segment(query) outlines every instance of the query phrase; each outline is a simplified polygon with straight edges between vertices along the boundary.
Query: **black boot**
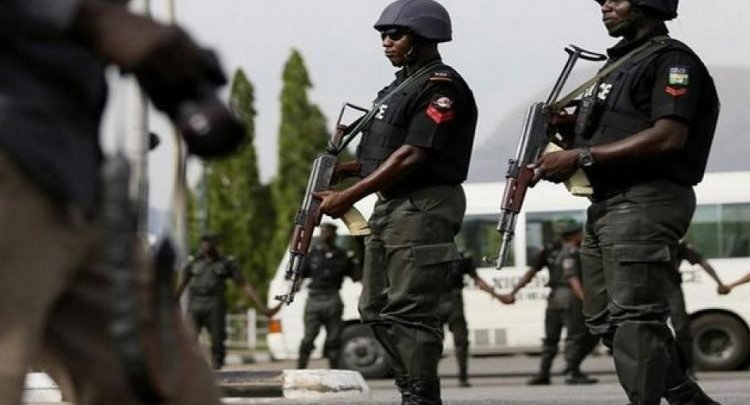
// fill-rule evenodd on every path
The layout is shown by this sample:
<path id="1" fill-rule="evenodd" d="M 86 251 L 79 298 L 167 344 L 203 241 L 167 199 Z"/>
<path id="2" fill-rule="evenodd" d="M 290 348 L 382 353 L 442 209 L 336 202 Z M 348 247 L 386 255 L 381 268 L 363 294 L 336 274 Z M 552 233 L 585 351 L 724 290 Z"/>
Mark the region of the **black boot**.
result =
<path id="1" fill-rule="evenodd" d="M 550 385 L 550 372 L 552 364 L 553 359 L 556 353 L 543 352 L 541 356 L 540 363 L 540 369 L 538 373 L 533 377 L 527 381 L 527 385 Z"/>
<path id="2" fill-rule="evenodd" d="M 409 378 L 410 395 L 406 405 L 442 405 L 439 378 L 436 377 L 432 378 Z"/>
<path id="3" fill-rule="evenodd" d="M 410 403 L 411 391 L 410 382 L 408 376 L 404 375 L 397 375 L 395 379 L 395 383 L 401 395 L 402 399 L 401 405 L 405 405 Z"/>
<path id="4" fill-rule="evenodd" d="M 670 405 L 721 405 L 705 394 L 695 381 L 688 379 L 682 384 L 676 387 L 667 390 L 664 395 Z"/>
<path id="5" fill-rule="evenodd" d="M 459 387 L 471 387 L 471 385 L 468 381 L 468 375 L 467 371 L 468 365 L 468 351 L 466 347 L 456 347 L 456 352 L 455 353 L 458 365 L 459 377 Z"/>
<path id="6" fill-rule="evenodd" d="M 527 381 L 527 385 L 550 385 L 551 383 L 550 379 L 549 374 L 541 374 L 541 373 L 536 375 Z"/>
<path id="7" fill-rule="evenodd" d="M 307 368 L 308 363 L 310 355 L 310 353 L 300 352 L 299 355 L 297 364 L 297 368 L 299 369 L 303 369 Z"/>
<path id="8" fill-rule="evenodd" d="M 222 354 L 213 354 L 211 363 L 213 368 L 214 369 L 218 370 L 222 368 L 224 364 L 224 355 Z"/>
<path id="9" fill-rule="evenodd" d="M 594 384 L 598 382 L 598 379 L 589 377 L 589 376 L 577 369 L 569 369 L 565 374 L 565 384 L 571 385 L 584 384 Z"/>
<path id="10" fill-rule="evenodd" d="M 340 368 L 339 359 L 340 352 L 338 351 L 330 351 L 327 353 L 327 357 L 329 364 L 329 368 L 332 369 L 338 369 Z"/>

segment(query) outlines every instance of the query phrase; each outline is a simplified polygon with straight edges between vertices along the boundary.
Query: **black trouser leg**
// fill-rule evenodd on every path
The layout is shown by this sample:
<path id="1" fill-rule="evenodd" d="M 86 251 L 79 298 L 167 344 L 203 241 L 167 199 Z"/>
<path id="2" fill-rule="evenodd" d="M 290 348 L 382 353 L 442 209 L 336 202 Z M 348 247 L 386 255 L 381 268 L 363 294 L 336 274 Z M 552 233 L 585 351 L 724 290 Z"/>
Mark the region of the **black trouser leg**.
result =
<path id="1" fill-rule="evenodd" d="M 458 369 L 459 381 L 462 383 L 468 383 L 468 349 L 465 347 L 456 347 L 455 352 L 456 358 L 458 365 Z"/>

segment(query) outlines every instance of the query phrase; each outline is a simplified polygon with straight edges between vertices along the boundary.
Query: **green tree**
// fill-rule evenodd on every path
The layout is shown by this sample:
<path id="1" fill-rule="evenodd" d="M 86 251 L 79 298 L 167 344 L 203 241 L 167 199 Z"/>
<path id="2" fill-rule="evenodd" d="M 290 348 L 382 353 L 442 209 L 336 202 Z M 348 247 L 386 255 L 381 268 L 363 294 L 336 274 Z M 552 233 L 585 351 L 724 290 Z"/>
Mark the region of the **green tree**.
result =
<path id="1" fill-rule="evenodd" d="M 283 85 L 281 95 L 281 118 L 278 141 L 278 170 L 272 185 L 273 200 L 276 208 L 276 229 L 269 257 L 269 266 L 277 266 L 289 243 L 294 217 L 301 203 L 306 187 L 312 163 L 315 157 L 323 151 L 328 141 L 329 135 L 326 129 L 325 119 L 319 108 L 308 100 L 308 91 L 313 87 L 302 57 L 297 50 L 293 50 L 283 69 Z"/>
<path id="2" fill-rule="evenodd" d="M 197 241 L 199 232 L 204 229 L 219 236 L 220 249 L 224 254 L 233 256 L 243 271 L 246 279 L 261 295 L 265 296 L 269 281 L 275 269 L 267 267 L 269 247 L 273 231 L 273 211 L 270 188 L 261 184 L 254 145 L 255 129 L 254 88 L 242 70 L 238 69 L 234 75 L 231 87 L 230 100 L 230 107 L 246 126 L 246 136 L 237 152 L 226 158 L 207 162 L 204 176 L 205 200 L 201 202 L 201 195 L 194 195 L 191 201 L 192 229 L 198 232 L 192 232 L 192 241 Z M 235 309 L 251 302 L 231 286 L 229 292 L 230 307 Z M 205 208 L 205 218 L 201 218 L 200 211 Z M 201 219 L 205 220 L 206 224 L 200 224 Z"/>

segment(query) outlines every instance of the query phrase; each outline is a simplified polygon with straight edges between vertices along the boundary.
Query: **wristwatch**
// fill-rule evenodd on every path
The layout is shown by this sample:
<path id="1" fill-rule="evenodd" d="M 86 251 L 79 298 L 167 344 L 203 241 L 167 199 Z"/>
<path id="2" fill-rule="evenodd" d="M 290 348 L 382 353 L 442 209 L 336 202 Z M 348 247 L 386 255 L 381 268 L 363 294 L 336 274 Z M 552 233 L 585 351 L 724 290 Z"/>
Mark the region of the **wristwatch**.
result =
<path id="1" fill-rule="evenodd" d="M 578 151 L 577 163 L 579 167 L 585 168 L 592 167 L 594 163 L 594 159 L 592 155 L 591 151 L 589 147 L 581 147 Z"/>

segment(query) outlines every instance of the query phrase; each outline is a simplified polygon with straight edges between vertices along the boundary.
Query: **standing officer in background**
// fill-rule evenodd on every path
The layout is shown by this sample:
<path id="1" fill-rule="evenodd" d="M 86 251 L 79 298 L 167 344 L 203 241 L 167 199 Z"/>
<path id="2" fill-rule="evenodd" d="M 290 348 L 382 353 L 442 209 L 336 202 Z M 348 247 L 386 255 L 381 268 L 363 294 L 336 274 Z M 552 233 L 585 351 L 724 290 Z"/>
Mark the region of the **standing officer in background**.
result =
<path id="1" fill-rule="evenodd" d="M 227 306 L 226 299 L 226 280 L 231 278 L 266 316 L 271 317 L 280 309 L 281 303 L 272 309 L 268 309 L 251 285 L 246 281 L 239 267 L 232 257 L 223 256 L 219 253 L 216 235 L 205 235 L 201 237 L 199 254 L 195 257 L 190 259 L 183 269 L 181 281 L 177 289 L 177 298 L 181 296 L 185 289 L 189 284 L 189 297 L 188 310 L 197 336 L 205 327 L 209 334 L 211 341 L 211 363 L 214 369 L 219 369 L 224 366 L 225 352 Z"/>
<path id="2" fill-rule="evenodd" d="M 321 211 L 337 218 L 357 201 L 370 194 L 377 193 L 379 197 L 369 221 L 372 234 L 366 240 L 363 275 L 363 290 L 359 304 L 361 319 L 372 326 L 375 336 L 391 357 L 397 384 L 405 403 L 441 404 L 437 367 L 442 353 L 442 327 L 437 313 L 438 299 L 448 288 L 447 277 L 452 264 L 459 256 L 454 240 L 462 222 L 465 209 L 465 197 L 461 184 L 466 178 L 477 118 L 477 110 L 472 92 L 458 73 L 441 61 L 438 44 L 452 39 L 450 17 L 444 7 L 432 0 L 397 0 L 386 7 L 374 27 L 380 34 L 385 56 L 393 66 L 400 68 L 394 81 L 378 93 L 370 120 L 366 123 L 355 161 L 339 163 L 337 173 L 358 175 L 362 179 L 342 191 L 325 191 L 314 195 L 321 200 Z"/>
<path id="3" fill-rule="evenodd" d="M 675 273 L 673 271 L 673 282 L 675 286 L 669 295 L 670 319 L 674 332 L 677 346 L 681 354 L 681 358 L 690 377 L 694 379 L 693 348 L 693 338 L 690 327 L 690 319 L 687 313 L 686 308 L 684 295 L 682 289 L 682 275 L 680 271 L 681 264 L 685 259 L 692 265 L 699 264 L 704 271 L 717 283 L 717 293 L 724 295 L 729 293 L 730 289 L 723 283 L 714 269 L 701 254 L 688 243 L 682 239 L 678 245 L 676 255 Z"/>
<path id="4" fill-rule="evenodd" d="M 559 343 L 563 327 L 567 330 L 564 351 L 566 364 L 565 373 L 565 384 L 592 384 L 599 381 L 580 372 L 580 365 L 596 346 L 599 339 L 591 334 L 587 329 L 583 318 L 582 307 L 584 296 L 581 280 L 580 248 L 583 234 L 581 224 L 572 219 L 560 223 L 561 242 L 546 246 L 538 255 L 535 263 L 522 277 L 505 299 L 514 302 L 516 293 L 529 283 L 542 268 L 547 267 L 549 274 L 548 286 L 550 290 L 545 313 L 545 337 L 543 342 L 539 373 L 528 381 L 528 385 L 549 385 L 552 363 L 558 351 Z"/>
<path id="5" fill-rule="evenodd" d="M 476 287 L 486 292 L 494 298 L 498 298 L 502 302 L 506 304 L 513 302 L 497 294 L 492 287 L 488 284 L 477 274 L 474 262 L 469 252 L 462 252 L 460 259 L 454 262 L 449 275 L 449 290 L 443 293 L 439 300 L 438 312 L 442 325 L 447 324 L 453 337 L 455 354 L 458 365 L 460 387 L 471 387 L 468 378 L 468 367 L 469 349 L 468 326 L 465 316 L 463 294 L 464 284 L 464 275 L 468 275 L 473 280 Z"/>
<path id="6" fill-rule="evenodd" d="M 0 202 L 0 253 L 4 260 L 0 272 L 0 397 L 4 404 L 20 404 L 26 371 L 33 359 L 59 382 L 65 398 L 82 405 L 120 404 L 137 405 L 146 403 L 143 395 L 131 385 L 132 370 L 122 361 L 112 336 L 112 271 L 99 261 L 108 240 L 102 238 L 99 129 L 106 93 L 103 69 L 108 62 L 134 73 L 156 107 L 176 119 L 184 102 L 200 102 L 208 90 L 225 82 L 219 66 L 178 27 L 162 25 L 109 2 L 90 0 L 4 0 L 0 2 Z M 173 308 L 164 308 L 171 318 L 176 340 L 171 347 L 156 349 L 174 350 L 180 367 L 162 404 L 220 404 L 214 379 Z M 132 295 L 151 294 L 153 270 L 137 246 L 117 246 L 127 260 L 134 256 L 135 267 L 126 270 L 145 275 Z M 154 333 L 156 313 L 139 313 L 138 332 Z M 202 141 L 218 150 L 227 151 L 209 127 Z M 139 378 L 152 370 L 141 369 Z M 214 115 L 205 123 L 214 124 Z"/>
<path id="7" fill-rule="evenodd" d="M 326 336 L 323 354 L 328 360 L 331 369 L 339 368 L 339 359 L 341 344 L 341 337 L 344 327 L 342 316 L 344 307 L 339 293 L 345 276 L 359 281 L 357 263 L 350 254 L 336 245 L 336 225 L 329 223 L 325 223 L 320 226 L 320 243 L 314 246 L 303 262 L 300 270 L 302 278 L 310 278 L 309 290 L 304 312 L 304 335 L 299 349 L 298 368 L 302 369 L 306 368 L 311 353 L 314 348 L 314 342 L 320 331 L 321 326 L 325 326 Z"/>
<path id="8" fill-rule="evenodd" d="M 543 155 L 535 164 L 535 180 L 542 178 L 557 182 L 563 180 L 579 167 L 584 169 L 595 191 L 587 212 L 586 233 L 581 252 L 585 296 L 584 313 L 590 330 L 612 348 L 618 377 L 632 405 L 657 405 L 663 395 L 672 404 L 714 404 L 680 364 L 678 349 L 666 322 L 669 312 L 668 298 L 674 286 L 672 279 L 679 240 L 685 235 L 695 208 L 693 186 L 702 180 L 719 113 L 719 101 L 712 78 L 698 56 L 682 42 L 669 38 L 665 21 L 677 17 L 677 0 L 596 0 L 600 5 L 604 24 L 610 36 L 623 39 L 608 50 L 609 64 L 626 57 L 622 63 L 585 93 L 577 115 L 575 149 Z"/>

